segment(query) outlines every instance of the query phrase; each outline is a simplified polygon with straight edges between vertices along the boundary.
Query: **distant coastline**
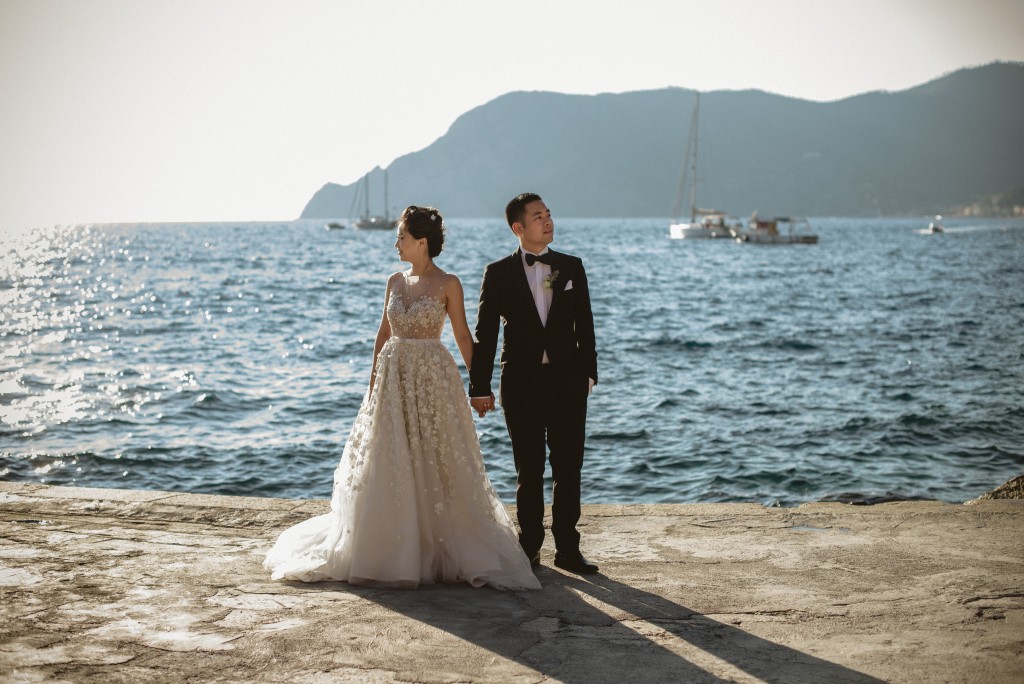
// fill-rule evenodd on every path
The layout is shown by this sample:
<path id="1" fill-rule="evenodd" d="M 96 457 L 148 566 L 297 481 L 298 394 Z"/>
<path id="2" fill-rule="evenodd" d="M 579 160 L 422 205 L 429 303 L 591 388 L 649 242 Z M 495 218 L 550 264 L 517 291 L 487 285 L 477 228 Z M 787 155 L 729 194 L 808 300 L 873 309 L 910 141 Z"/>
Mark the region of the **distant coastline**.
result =
<path id="1" fill-rule="evenodd" d="M 1024 185 L 1012 192 L 991 195 L 968 204 L 955 207 L 945 213 L 951 216 L 963 217 L 1006 218 L 1024 216 Z"/>
<path id="2" fill-rule="evenodd" d="M 1024 165 L 1017 150 L 1024 149 L 1024 129 L 1015 113 L 1024 110 L 1024 63 L 995 63 L 957 71 L 916 87 L 897 92 L 870 92 L 830 103 L 812 102 L 754 90 L 701 92 L 700 149 L 697 172 L 701 206 L 744 217 L 757 210 L 760 215 L 883 217 L 942 216 L 1024 216 Z M 434 143 L 364 175 L 371 192 L 370 213 L 395 213 L 408 204 L 428 203 L 441 207 L 448 217 L 497 216 L 511 194 L 528 189 L 546 196 L 560 217 L 648 218 L 670 215 L 679 181 L 695 91 L 679 88 L 667 89 L 587 96 L 545 92 L 510 92 L 465 113 Z M 328 182 L 314 194 L 300 214 L 302 218 L 345 219 L 355 210 L 360 180 L 346 185 Z M 389 206 L 384 208 L 384 174 L 388 178 Z"/>

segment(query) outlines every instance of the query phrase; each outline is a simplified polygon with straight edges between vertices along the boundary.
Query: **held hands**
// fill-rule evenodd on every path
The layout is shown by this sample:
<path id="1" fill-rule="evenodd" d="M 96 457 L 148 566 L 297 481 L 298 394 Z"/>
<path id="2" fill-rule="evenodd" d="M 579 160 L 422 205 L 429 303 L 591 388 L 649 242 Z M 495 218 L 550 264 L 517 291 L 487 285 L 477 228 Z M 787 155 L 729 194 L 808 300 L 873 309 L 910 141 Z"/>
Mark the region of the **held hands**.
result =
<path id="1" fill-rule="evenodd" d="M 495 409 L 495 398 L 493 394 L 488 397 L 474 397 L 470 399 L 472 408 L 477 412 L 479 417 L 483 418 L 486 414 L 486 413 Z"/>
<path id="2" fill-rule="evenodd" d="M 473 397 L 469 399 L 473 410 L 477 412 L 478 416 L 482 419 L 489 412 L 495 410 L 495 398 L 493 393 L 486 397 Z M 588 394 L 592 394 L 596 383 L 592 378 L 588 378 Z"/>

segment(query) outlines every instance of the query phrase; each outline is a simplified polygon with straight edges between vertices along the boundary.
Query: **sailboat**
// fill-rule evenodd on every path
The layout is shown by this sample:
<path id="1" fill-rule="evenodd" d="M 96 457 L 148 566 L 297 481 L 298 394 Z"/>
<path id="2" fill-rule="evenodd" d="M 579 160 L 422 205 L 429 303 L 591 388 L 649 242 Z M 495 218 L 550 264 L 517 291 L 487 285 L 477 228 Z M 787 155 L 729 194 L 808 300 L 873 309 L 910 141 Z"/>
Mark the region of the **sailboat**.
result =
<path id="1" fill-rule="evenodd" d="M 700 93 L 696 91 L 685 156 L 678 189 L 673 206 L 673 222 L 669 225 L 670 237 L 674 239 L 717 238 L 733 238 L 742 225 L 739 220 L 720 211 L 698 208 L 696 202 L 698 134 L 699 124 Z M 690 217 L 689 222 L 682 221 L 682 207 L 688 185 L 689 186 L 690 204 Z"/>
<path id="2" fill-rule="evenodd" d="M 379 215 L 371 215 L 370 210 L 369 187 L 369 172 L 364 177 L 362 187 L 362 193 L 364 198 L 365 204 L 364 212 L 361 217 L 354 222 L 355 229 L 394 229 L 398 223 L 389 217 L 388 210 L 388 175 L 386 169 L 384 172 L 384 198 L 385 211 L 383 216 Z"/>

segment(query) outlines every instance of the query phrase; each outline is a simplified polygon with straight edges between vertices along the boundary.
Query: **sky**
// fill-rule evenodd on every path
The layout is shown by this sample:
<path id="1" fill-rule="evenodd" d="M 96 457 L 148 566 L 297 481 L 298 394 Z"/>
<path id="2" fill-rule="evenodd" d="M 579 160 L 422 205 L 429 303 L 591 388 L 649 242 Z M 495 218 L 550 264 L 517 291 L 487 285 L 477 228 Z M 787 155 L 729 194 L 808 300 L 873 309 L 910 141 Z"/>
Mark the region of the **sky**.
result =
<path id="1" fill-rule="evenodd" d="M 1024 0 L 539 0 L 492 2 L 488 0 L 0 0 L 0 232 L 54 224 L 127 222 L 289 220 L 297 217 L 312 194 L 327 182 L 349 184 L 369 170 L 427 146 L 441 136 L 460 115 L 512 90 L 539 90 L 584 94 L 678 87 L 703 91 L 755 89 L 817 101 L 831 101 L 874 90 L 902 91 L 963 67 L 1024 59 Z"/>

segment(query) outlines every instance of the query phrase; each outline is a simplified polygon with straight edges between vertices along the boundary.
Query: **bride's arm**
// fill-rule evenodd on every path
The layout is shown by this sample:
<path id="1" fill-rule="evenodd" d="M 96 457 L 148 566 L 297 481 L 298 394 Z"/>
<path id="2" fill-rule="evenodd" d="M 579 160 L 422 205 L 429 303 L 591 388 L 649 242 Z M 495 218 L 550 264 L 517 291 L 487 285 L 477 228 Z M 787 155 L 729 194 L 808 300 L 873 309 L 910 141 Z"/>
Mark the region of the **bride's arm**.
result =
<path id="1" fill-rule="evenodd" d="M 380 324 L 377 333 L 375 341 L 373 356 L 372 368 L 369 385 L 371 394 L 375 382 L 377 367 L 377 358 L 384 344 L 391 336 L 390 324 L 387 317 L 387 305 L 394 278 L 394 275 L 388 279 L 385 294 L 383 311 Z"/>
<path id="2" fill-rule="evenodd" d="M 464 303 L 464 293 L 458 277 L 451 275 L 445 289 L 447 314 L 449 318 L 455 340 L 468 371 L 472 367 L 473 347 L 473 339 L 467 324 Z"/>

